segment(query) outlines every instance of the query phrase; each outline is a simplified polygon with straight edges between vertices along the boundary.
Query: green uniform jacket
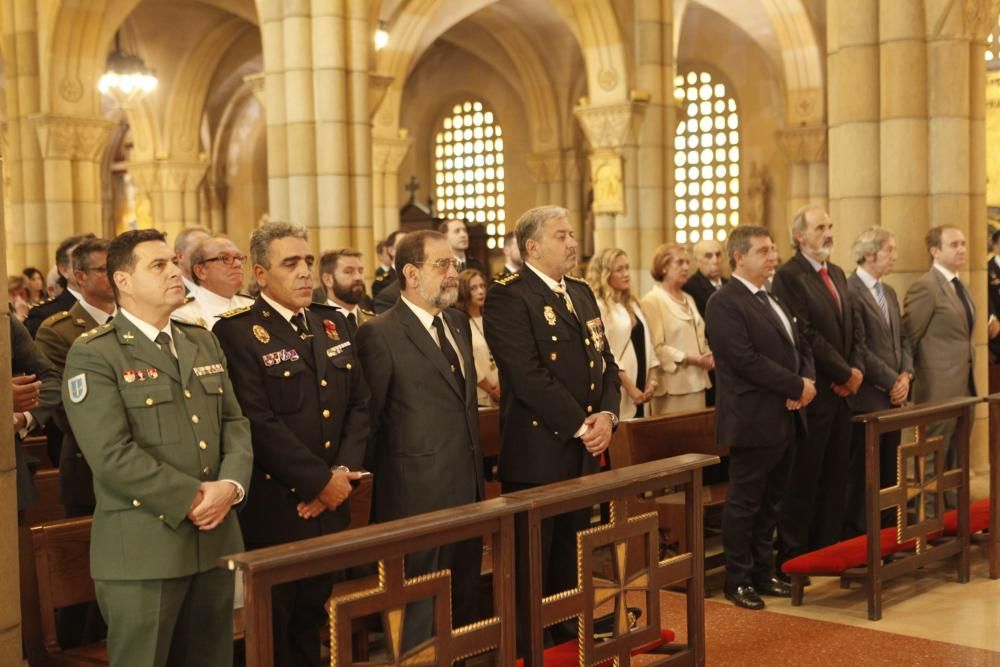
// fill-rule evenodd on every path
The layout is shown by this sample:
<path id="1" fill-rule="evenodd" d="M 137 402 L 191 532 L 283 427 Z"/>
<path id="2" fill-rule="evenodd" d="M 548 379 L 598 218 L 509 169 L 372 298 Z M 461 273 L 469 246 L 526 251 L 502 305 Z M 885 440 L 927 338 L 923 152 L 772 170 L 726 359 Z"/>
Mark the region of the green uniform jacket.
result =
<path id="1" fill-rule="evenodd" d="M 226 360 L 215 336 L 200 327 L 174 323 L 172 329 L 181 375 L 173 360 L 120 313 L 110 322 L 80 336 L 67 355 L 63 396 L 65 411 L 83 453 L 93 472 L 96 507 L 91 538 L 91 575 L 96 580 L 165 579 L 192 575 L 216 567 L 218 557 L 244 549 L 236 513 L 232 510 L 218 529 L 201 532 L 185 517 L 202 481 L 226 479 L 240 483 L 249 494 L 252 455 L 249 422 L 242 414 L 226 370 Z"/>

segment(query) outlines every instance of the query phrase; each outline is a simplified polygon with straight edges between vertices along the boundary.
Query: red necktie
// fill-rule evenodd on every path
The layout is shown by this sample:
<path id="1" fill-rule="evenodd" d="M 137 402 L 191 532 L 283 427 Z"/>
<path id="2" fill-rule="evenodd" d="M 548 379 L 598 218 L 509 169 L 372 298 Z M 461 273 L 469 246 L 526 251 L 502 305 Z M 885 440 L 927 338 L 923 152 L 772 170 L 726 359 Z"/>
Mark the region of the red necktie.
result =
<path id="1" fill-rule="evenodd" d="M 829 275 L 827 267 L 825 265 L 820 267 L 818 271 L 824 283 L 831 294 L 839 310 L 842 307 L 839 295 Z"/>

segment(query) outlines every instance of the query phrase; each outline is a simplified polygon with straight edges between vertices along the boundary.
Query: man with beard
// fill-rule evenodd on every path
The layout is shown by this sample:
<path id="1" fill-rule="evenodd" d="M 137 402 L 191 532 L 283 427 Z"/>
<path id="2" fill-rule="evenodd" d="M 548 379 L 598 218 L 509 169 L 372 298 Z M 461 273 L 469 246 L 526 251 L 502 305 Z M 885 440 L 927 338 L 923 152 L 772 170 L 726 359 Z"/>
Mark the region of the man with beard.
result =
<path id="1" fill-rule="evenodd" d="M 347 320 L 349 333 L 352 338 L 361 324 L 375 316 L 373 312 L 360 306 L 366 297 L 363 275 L 363 266 L 360 251 L 348 248 L 323 253 L 320 260 L 320 277 L 326 305 L 337 308 Z"/>
<path id="2" fill-rule="evenodd" d="M 844 271 L 829 261 L 833 246 L 833 225 L 827 212 L 817 206 L 805 206 L 795 214 L 791 229 L 796 254 L 776 271 L 773 283 L 774 294 L 792 311 L 803 336 L 813 351 L 816 375 L 816 399 L 806 408 L 808 435 L 796 443 L 790 481 L 778 522 L 780 536 L 778 566 L 794 556 L 837 542 L 842 538 L 847 499 L 845 491 L 849 476 L 851 431 L 851 411 L 846 398 L 857 393 L 863 381 L 865 351 L 862 326 L 855 322 L 854 296 L 850 293 Z"/>
<path id="3" fill-rule="evenodd" d="M 382 522 L 474 502 L 484 497 L 483 461 L 479 446 L 477 384 L 469 319 L 463 312 L 448 308 L 456 301 L 458 290 L 457 262 L 444 234 L 426 230 L 408 234 L 398 246 L 395 260 L 401 292 L 400 300 L 386 312 L 358 329 L 357 348 L 371 392 L 371 434 L 368 459 L 374 474 L 373 521 Z M 451 568 L 453 623 L 460 627 L 476 619 L 482 546 L 478 538 L 407 555 L 406 577 Z M 404 647 L 410 647 L 430 636 L 433 625 L 433 603 L 429 599 L 408 607 L 404 629 Z"/>
<path id="4" fill-rule="evenodd" d="M 254 454 L 253 491 L 240 518 L 247 549 L 283 544 L 340 531 L 350 523 L 349 497 L 353 480 L 359 479 L 368 432 L 368 393 L 347 332 L 347 322 L 335 308 L 312 302 L 314 259 L 304 227 L 270 221 L 252 232 L 249 249 L 254 275 L 262 294 L 253 304 L 224 314 L 213 329 L 230 363 L 237 399 L 250 422 Z M 274 650 L 274 665 L 281 667 L 319 667 L 322 663 L 319 629 L 328 619 L 324 606 L 338 573 L 278 585 L 272 591 Z"/>
<path id="5" fill-rule="evenodd" d="M 240 292 L 244 281 L 243 267 L 246 260 L 232 241 L 222 235 L 198 241 L 189 253 L 192 280 L 195 287 L 189 293 L 188 301 L 171 315 L 172 320 L 199 325 L 211 330 L 221 314 L 253 303 L 253 299 Z"/>
<path id="6" fill-rule="evenodd" d="M 521 271 L 493 284 L 488 293 L 484 310 L 485 336 L 499 368 L 501 385 L 500 424 L 502 444 L 499 460 L 499 476 L 505 493 L 570 479 L 598 472 L 601 455 L 610 444 L 613 428 L 617 425 L 620 396 L 618 369 L 606 339 L 596 299 L 587 282 L 567 274 L 576 267 L 578 245 L 565 208 L 544 205 L 523 213 L 516 226 L 516 238 L 525 266 Z M 577 532 L 588 527 L 589 509 L 545 520 L 541 529 L 541 566 L 544 595 L 548 596 L 577 586 L 576 549 Z M 528 600 L 518 599 L 519 619 L 526 619 Z M 518 577 L 527 576 L 527 562 L 517 562 Z M 519 642 L 528 638 L 522 626 Z"/>

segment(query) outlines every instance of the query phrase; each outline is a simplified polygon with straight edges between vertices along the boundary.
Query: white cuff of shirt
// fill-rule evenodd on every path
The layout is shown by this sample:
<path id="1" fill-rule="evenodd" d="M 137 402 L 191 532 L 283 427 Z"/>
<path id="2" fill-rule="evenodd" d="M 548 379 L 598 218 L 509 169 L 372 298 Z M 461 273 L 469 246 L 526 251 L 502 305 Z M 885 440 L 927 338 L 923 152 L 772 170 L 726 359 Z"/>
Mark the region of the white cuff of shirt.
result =
<path id="1" fill-rule="evenodd" d="M 574 438 L 579 438 L 583 436 L 589 429 L 589 425 L 585 422 L 581 426 L 574 434 Z"/>
<path id="2" fill-rule="evenodd" d="M 236 499 L 232 503 L 232 505 L 238 505 L 244 500 L 245 496 L 245 490 L 243 486 L 239 483 L 234 480 L 228 479 L 221 480 L 233 484 L 236 488 L 237 492 Z"/>
<path id="3" fill-rule="evenodd" d="M 35 421 L 31 413 L 27 411 L 21 413 L 25 416 L 26 425 L 18 434 L 23 441 L 28 435 L 31 431 L 35 425 Z"/>

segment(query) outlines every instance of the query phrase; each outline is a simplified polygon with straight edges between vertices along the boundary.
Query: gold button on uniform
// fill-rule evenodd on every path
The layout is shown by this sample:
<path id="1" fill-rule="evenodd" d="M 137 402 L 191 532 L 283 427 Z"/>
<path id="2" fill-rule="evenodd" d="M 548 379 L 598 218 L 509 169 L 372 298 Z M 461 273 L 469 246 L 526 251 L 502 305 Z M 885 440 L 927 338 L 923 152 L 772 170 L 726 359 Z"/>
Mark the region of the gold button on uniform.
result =
<path id="1" fill-rule="evenodd" d="M 198 416 L 196 415 L 192 415 L 191 420 L 193 423 L 198 424 L 200 420 Z"/>
<path id="2" fill-rule="evenodd" d="M 184 391 L 184 395 L 186 398 L 190 398 L 193 396 L 192 395 L 189 389 L 185 388 Z"/>
<path id="3" fill-rule="evenodd" d="M 331 413 L 330 413 L 329 409 L 324 409 L 322 413 L 322 416 L 325 418 L 329 418 Z"/>
<path id="4" fill-rule="evenodd" d="M 591 343 L 590 339 L 588 338 L 586 338 L 585 341 L 585 345 L 589 346 Z"/>
<path id="5" fill-rule="evenodd" d="M 346 365 L 346 369 L 349 370 L 353 369 L 352 368 L 352 364 L 351 363 L 347 363 Z"/>
<path id="6" fill-rule="evenodd" d="M 145 402 L 145 403 L 147 406 L 151 406 L 155 403 L 154 402 L 152 398 L 147 398 Z"/>
<path id="7" fill-rule="evenodd" d="M 326 441 L 323 446 L 327 449 L 331 448 L 332 447 L 332 443 L 330 441 Z"/>
<path id="8" fill-rule="evenodd" d="M 550 358 L 552 361 L 556 361 L 558 357 L 557 353 L 553 352 L 550 354 Z"/>
<path id="9" fill-rule="evenodd" d="M 141 502 L 137 499 L 133 499 L 132 504 L 133 506 L 137 508 L 141 506 Z"/>
<path id="10" fill-rule="evenodd" d="M 588 413 L 592 413 L 593 411 L 593 407 L 589 405 L 587 407 L 587 411 Z"/>
<path id="11" fill-rule="evenodd" d="M 593 391 L 595 390 L 596 386 L 596 384 L 595 383 L 591 383 L 590 386 L 590 390 Z"/>
<path id="12" fill-rule="evenodd" d="M 207 444 L 203 439 L 201 442 L 200 440 L 198 445 L 201 450 L 206 450 L 207 448 Z"/>
<path id="13" fill-rule="evenodd" d="M 324 378 L 320 383 L 321 387 L 326 387 L 328 384 L 326 380 Z"/>
<path id="14" fill-rule="evenodd" d="M 291 374 L 290 371 L 286 370 L 283 374 L 284 377 L 290 377 Z"/>
<path id="15" fill-rule="evenodd" d="M 558 337 L 556 336 L 552 336 L 551 338 L 553 342 L 557 342 L 558 341 Z"/>
<path id="16" fill-rule="evenodd" d="M 531 423 L 533 427 L 538 427 L 539 425 L 539 424 L 537 420 L 531 420 L 533 421 Z"/>
<path id="17" fill-rule="evenodd" d="M 272 478 L 270 474 L 266 473 L 265 474 L 265 479 L 267 480 L 271 480 Z"/>
<path id="18" fill-rule="evenodd" d="M 208 476 L 212 470 L 207 466 L 202 469 L 202 472 L 204 476 Z"/>
<path id="19" fill-rule="evenodd" d="M 158 517 L 160 521 L 165 521 L 165 515 L 162 514 L 158 516 Z"/>

